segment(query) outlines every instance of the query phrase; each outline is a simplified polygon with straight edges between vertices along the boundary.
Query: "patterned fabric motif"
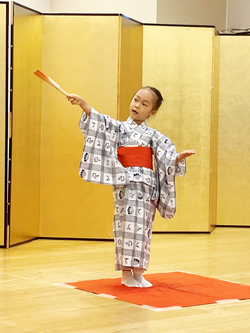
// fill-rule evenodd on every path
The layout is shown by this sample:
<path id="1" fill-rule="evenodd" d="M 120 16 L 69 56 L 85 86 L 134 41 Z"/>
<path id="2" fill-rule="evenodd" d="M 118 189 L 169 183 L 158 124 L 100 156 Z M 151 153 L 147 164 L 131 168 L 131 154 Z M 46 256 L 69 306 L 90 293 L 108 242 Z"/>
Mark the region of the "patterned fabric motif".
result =
<path id="1" fill-rule="evenodd" d="M 126 171 L 116 158 L 116 146 L 118 122 L 108 116 L 100 114 L 92 108 L 90 118 L 84 112 L 79 125 L 85 138 L 85 145 L 80 167 L 80 176 L 87 181 L 104 184 L 113 185 L 125 184 L 129 182 L 128 174 Z"/>
<path id="2" fill-rule="evenodd" d="M 149 262 L 152 230 L 152 226 L 155 215 L 155 205 L 153 200 L 152 202 L 152 187 L 149 186 L 143 183 L 136 183 L 132 182 L 128 185 L 124 186 L 114 186 L 113 191 L 115 202 L 115 211 L 113 224 L 113 228 L 115 243 L 115 270 L 122 270 L 127 268 L 125 267 L 134 267 L 146 269 L 147 271 Z"/>

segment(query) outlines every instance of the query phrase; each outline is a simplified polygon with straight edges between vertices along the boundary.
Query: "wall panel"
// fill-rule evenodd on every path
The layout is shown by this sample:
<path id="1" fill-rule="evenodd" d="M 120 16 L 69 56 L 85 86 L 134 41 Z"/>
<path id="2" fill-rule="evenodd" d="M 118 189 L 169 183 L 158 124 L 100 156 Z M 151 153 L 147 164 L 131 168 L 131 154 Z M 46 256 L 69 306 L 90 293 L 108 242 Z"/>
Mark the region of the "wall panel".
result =
<path id="1" fill-rule="evenodd" d="M 227 11 L 227 0 L 185 0 L 187 1 L 179 0 L 157 0 L 157 23 L 165 24 L 186 25 L 200 25 L 215 26 L 219 30 L 226 29 Z"/>
<path id="2" fill-rule="evenodd" d="M 157 0 L 117 0 L 111 0 L 107 1 L 99 0 L 86 1 L 78 0 L 51 0 L 51 11 L 57 13 L 96 13 L 100 14 L 121 13 L 133 19 L 141 22 L 150 23 L 157 23 Z"/>
<path id="3" fill-rule="evenodd" d="M 210 231 L 210 162 L 212 99 L 211 93 L 213 74 L 213 54 L 214 28 L 200 28 L 157 26 L 144 26 L 143 57 L 143 85 L 153 85 L 162 92 L 165 101 L 158 113 L 148 124 L 156 128 L 170 138 L 175 144 L 178 152 L 188 149 L 195 149 L 198 154 L 187 159 L 187 173 L 184 178 L 176 177 L 177 193 L 177 213 L 173 220 L 164 220 L 157 215 L 154 227 L 154 231 Z"/>
<path id="4" fill-rule="evenodd" d="M 6 58 L 6 38 L 7 30 L 6 32 L 7 26 L 7 4 L 0 4 L 0 246 L 4 246 L 4 227 L 5 215 L 4 217 L 5 211 L 5 138 L 6 132 L 5 128 L 6 124 L 6 65 L 7 67 Z"/>
<path id="5" fill-rule="evenodd" d="M 120 37 L 120 44 L 119 67 L 119 74 L 118 83 L 119 87 L 118 96 L 119 96 L 118 103 L 118 114 L 119 120 L 124 121 L 128 118 L 129 114 L 129 106 L 132 98 L 134 94 L 142 85 L 142 63 L 143 41 L 143 26 L 140 24 L 125 18 L 121 16 Z"/>
<path id="6" fill-rule="evenodd" d="M 250 19 L 249 15 L 250 9 L 250 2 L 247 0 L 228 0 L 227 9 L 228 13 L 227 14 L 227 25 L 226 29 L 232 29 L 230 28 L 237 29 L 248 28 L 250 25 Z"/>
<path id="7" fill-rule="evenodd" d="M 33 74 L 34 70 L 42 67 L 42 16 L 35 14 L 31 11 L 27 10 L 15 5 L 14 8 L 14 51 L 13 68 L 14 72 L 13 79 L 13 125 L 12 148 L 11 209 L 10 234 L 10 245 L 22 242 L 34 238 L 38 237 L 39 229 L 40 205 L 40 142 L 41 120 L 41 84 Z"/>
<path id="8" fill-rule="evenodd" d="M 210 189 L 209 187 L 210 194 L 209 198 L 210 216 L 210 222 L 211 230 L 213 230 L 217 222 L 218 195 L 217 191 L 218 189 L 218 129 L 219 107 L 219 81 L 220 59 L 220 37 L 217 33 L 214 35 L 213 50 L 213 61 L 211 98 L 212 106 L 211 118 L 210 139 Z"/>
<path id="9" fill-rule="evenodd" d="M 99 185 L 86 182 L 79 177 L 78 170 L 84 142 L 82 135 L 78 127 L 81 111 L 80 107 L 72 106 L 62 95 L 47 84 L 43 84 L 42 124 L 41 135 L 41 208 L 40 237 L 94 238 L 113 238 L 112 232 L 113 206 L 112 186 Z M 101 113 L 108 114 L 113 118 L 117 118 L 118 70 L 118 57 L 120 16 L 63 16 L 53 15 L 44 17 L 43 42 L 43 71 L 53 78 L 67 91 L 79 94 Z"/>
<path id="10" fill-rule="evenodd" d="M 250 172 L 249 154 L 250 150 L 250 97 L 249 93 L 250 73 L 250 61 L 249 57 L 250 47 L 250 36 L 222 36 L 220 39 L 220 93 L 219 97 L 220 107 L 219 119 L 218 146 L 218 212 L 217 225 L 245 225 L 250 226 L 249 214 L 250 198 L 249 176 Z"/>
<path id="11" fill-rule="evenodd" d="M 50 13 L 51 9 L 51 0 L 18 0 L 14 2 L 17 3 L 21 5 L 25 6 L 37 11 L 44 13 Z"/>

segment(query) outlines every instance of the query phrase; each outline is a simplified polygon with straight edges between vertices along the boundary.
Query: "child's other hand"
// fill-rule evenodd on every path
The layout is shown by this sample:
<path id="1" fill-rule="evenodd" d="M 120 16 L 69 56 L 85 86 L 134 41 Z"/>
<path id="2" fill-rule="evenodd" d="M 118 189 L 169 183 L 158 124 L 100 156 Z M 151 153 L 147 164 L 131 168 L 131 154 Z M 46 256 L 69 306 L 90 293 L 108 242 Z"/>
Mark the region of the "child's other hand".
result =
<path id="1" fill-rule="evenodd" d="M 177 156 L 176 163 L 180 163 L 179 162 L 187 157 L 191 156 L 192 155 L 196 154 L 196 151 L 194 150 L 187 150 L 182 152 Z"/>

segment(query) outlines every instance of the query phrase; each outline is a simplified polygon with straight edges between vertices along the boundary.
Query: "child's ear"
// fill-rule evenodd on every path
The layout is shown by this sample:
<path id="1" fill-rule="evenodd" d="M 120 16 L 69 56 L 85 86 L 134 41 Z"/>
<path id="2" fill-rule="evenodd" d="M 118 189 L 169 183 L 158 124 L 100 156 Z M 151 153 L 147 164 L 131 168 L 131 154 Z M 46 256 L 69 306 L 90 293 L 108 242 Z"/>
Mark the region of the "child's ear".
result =
<path id="1" fill-rule="evenodd" d="M 151 111 L 150 116 L 152 116 L 156 114 L 157 110 L 155 110 L 155 109 Z"/>

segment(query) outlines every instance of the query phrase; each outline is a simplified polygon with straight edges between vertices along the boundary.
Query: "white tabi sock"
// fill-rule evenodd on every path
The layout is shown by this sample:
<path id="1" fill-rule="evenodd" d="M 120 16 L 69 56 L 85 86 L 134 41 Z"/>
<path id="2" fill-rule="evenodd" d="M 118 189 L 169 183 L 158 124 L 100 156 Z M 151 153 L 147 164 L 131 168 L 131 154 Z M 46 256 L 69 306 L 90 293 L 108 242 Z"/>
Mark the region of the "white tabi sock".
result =
<path id="1" fill-rule="evenodd" d="M 141 288 L 142 286 L 139 281 L 136 280 L 133 276 L 131 270 L 127 271 L 124 271 L 123 269 L 122 274 L 122 284 L 128 287 L 134 287 Z"/>
<path id="2" fill-rule="evenodd" d="M 140 283 L 142 287 L 146 288 L 154 286 L 152 284 L 143 277 L 143 274 L 144 270 L 139 268 L 134 268 L 133 271 L 134 275 L 134 279 Z"/>

